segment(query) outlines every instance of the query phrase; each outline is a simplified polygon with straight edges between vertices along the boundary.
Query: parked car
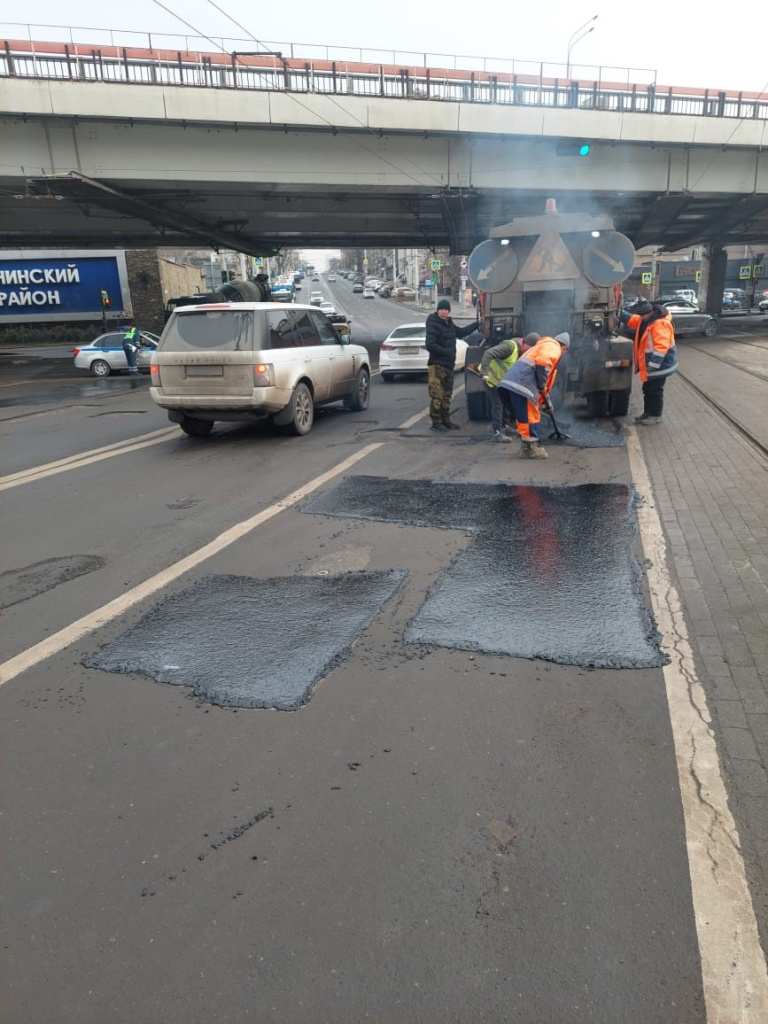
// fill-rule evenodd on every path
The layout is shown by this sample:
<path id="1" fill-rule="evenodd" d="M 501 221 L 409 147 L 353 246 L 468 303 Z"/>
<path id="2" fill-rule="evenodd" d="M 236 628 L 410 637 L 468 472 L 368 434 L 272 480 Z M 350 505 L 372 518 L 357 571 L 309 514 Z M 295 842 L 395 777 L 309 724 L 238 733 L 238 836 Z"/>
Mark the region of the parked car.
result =
<path id="1" fill-rule="evenodd" d="M 371 299 L 375 298 L 376 294 L 373 288 L 365 286 L 362 291 L 362 297 L 365 299 Z"/>
<path id="2" fill-rule="evenodd" d="M 723 301 L 722 305 L 723 311 L 734 312 L 748 312 L 751 308 L 751 299 L 747 292 L 743 289 L 726 289 L 723 294 Z"/>
<path id="3" fill-rule="evenodd" d="M 390 298 L 392 291 L 395 286 L 391 281 L 387 283 L 383 283 L 378 287 L 377 292 L 378 296 L 384 298 Z"/>
<path id="4" fill-rule="evenodd" d="M 699 302 L 696 292 L 692 289 L 675 289 L 672 293 L 673 298 L 684 300 L 697 309 L 699 308 Z"/>
<path id="5" fill-rule="evenodd" d="M 325 302 L 325 297 L 323 293 L 319 291 L 312 291 L 310 294 L 310 305 L 319 306 L 324 300 Z"/>
<path id="6" fill-rule="evenodd" d="M 333 314 L 326 314 L 329 320 L 337 332 L 351 342 L 351 327 L 352 321 L 345 315 L 337 312 Z"/>
<path id="7" fill-rule="evenodd" d="M 364 291 L 364 287 L 362 283 L 356 282 L 353 286 L 353 293 L 361 293 Z"/>
<path id="8" fill-rule="evenodd" d="M 759 303 L 758 309 L 763 312 L 768 312 L 768 298 L 763 298 Z"/>
<path id="9" fill-rule="evenodd" d="M 164 330 L 151 366 L 151 397 L 188 436 L 208 437 L 216 421 L 253 421 L 267 418 L 294 435 L 305 435 L 312 429 L 315 407 L 341 400 L 350 411 L 362 411 L 368 407 L 370 387 L 370 359 L 365 348 L 353 345 L 340 336 L 323 313 L 309 305 L 295 305 L 289 310 L 275 303 L 231 303 L 177 308 Z"/>
<path id="10" fill-rule="evenodd" d="M 676 336 L 680 337 L 688 335 L 703 335 L 707 337 L 713 337 L 718 333 L 719 327 L 717 319 L 693 306 L 685 300 L 673 298 L 665 304 L 671 315 Z"/>
<path id="11" fill-rule="evenodd" d="M 426 326 L 423 322 L 404 324 L 394 329 L 380 345 L 379 362 L 382 379 L 386 382 L 391 382 L 397 374 L 407 375 L 426 374 L 428 355 L 426 348 Z M 457 339 L 455 371 L 462 370 L 465 366 L 468 344 L 461 339 Z"/>
<path id="12" fill-rule="evenodd" d="M 288 303 L 292 303 L 294 299 L 294 284 L 277 284 L 271 288 L 271 296 L 273 302 Z"/>
<path id="13" fill-rule="evenodd" d="M 126 371 L 128 366 L 122 344 L 125 330 L 104 333 L 87 345 L 76 347 L 71 350 L 74 357 L 74 364 L 76 368 L 90 371 L 94 377 L 107 377 L 114 373 Z M 149 372 L 151 358 L 157 347 L 159 340 L 158 336 L 150 332 L 141 331 L 141 347 L 137 355 L 137 366 L 141 372 Z"/>

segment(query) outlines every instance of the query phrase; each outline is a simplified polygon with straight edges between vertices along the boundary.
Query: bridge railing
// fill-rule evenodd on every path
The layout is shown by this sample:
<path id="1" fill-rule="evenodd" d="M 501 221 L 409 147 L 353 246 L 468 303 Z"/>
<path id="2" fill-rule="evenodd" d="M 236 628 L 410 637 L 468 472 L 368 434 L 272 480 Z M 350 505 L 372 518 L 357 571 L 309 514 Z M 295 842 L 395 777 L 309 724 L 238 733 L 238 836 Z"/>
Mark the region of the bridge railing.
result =
<path id="1" fill-rule="evenodd" d="M 250 52 L 216 53 L 9 39 L 0 41 L 0 77 L 208 88 L 225 90 L 268 91 L 454 102 L 729 118 L 768 119 L 768 98 L 764 94 L 663 86 L 659 84 L 550 77 L 542 63 L 537 74 L 320 59 L 311 60 Z"/>

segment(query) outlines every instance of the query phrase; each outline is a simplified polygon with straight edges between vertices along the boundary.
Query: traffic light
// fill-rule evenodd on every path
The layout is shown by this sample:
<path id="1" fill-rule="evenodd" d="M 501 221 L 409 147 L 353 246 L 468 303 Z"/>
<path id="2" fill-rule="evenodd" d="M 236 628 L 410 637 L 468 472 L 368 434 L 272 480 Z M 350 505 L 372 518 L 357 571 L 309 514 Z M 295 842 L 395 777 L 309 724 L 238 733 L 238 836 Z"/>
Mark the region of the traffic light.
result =
<path id="1" fill-rule="evenodd" d="M 558 156 L 569 156 L 588 157 L 591 152 L 591 143 L 585 141 L 573 140 L 558 141 L 556 151 Z"/>

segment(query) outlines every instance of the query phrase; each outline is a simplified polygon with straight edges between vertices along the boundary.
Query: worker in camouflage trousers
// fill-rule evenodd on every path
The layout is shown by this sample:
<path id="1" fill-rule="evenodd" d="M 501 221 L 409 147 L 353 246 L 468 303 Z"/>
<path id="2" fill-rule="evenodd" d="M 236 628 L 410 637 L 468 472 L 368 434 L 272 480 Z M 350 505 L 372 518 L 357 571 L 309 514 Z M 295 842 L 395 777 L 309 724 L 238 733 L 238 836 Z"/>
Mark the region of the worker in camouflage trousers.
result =
<path id="1" fill-rule="evenodd" d="M 476 331 L 476 323 L 471 323 L 463 327 L 458 327 L 451 318 L 451 306 L 448 299 L 441 299 L 437 304 L 436 311 L 429 315 L 426 321 L 426 347 L 429 354 L 428 361 L 428 387 L 430 402 L 430 415 L 433 431 L 446 431 L 452 429 L 460 429 L 458 424 L 452 422 L 450 416 L 456 358 L 456 339 L 466 337 Z"/>

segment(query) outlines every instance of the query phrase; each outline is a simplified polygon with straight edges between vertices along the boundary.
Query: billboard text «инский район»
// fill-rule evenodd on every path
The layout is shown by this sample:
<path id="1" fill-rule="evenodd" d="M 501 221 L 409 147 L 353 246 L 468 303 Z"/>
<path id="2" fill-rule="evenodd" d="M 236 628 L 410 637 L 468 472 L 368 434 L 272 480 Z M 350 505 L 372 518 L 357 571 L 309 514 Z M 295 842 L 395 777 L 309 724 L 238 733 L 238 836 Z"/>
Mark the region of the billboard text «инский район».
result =
<path id="1" fill-rule="evenodd" d="M 0 253 L 0 323 L 51 321 L 71 321 L 100 319 L 105 310 L 110 317 L 124 315 L 128 308 L 127 273 L 123 251 L 71 252 L 10 252 Z"/>

